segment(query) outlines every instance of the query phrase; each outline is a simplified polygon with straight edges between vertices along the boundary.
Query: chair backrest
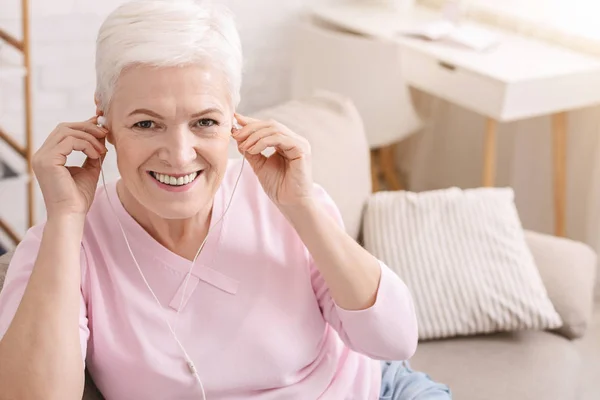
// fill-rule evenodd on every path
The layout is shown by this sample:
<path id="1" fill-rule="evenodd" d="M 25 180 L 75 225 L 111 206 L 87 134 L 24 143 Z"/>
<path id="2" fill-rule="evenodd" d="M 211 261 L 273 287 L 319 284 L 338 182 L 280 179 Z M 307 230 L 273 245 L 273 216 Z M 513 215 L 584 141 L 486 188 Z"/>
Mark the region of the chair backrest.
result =
<path id="1" fill-rule="evenodd" d="M 400 47 L 392 41 L 379 40 L 341 30 L 334 26 L 326 25 L 318 20 L 307 18 L 296 25 L 295 36 L 292 46 L 291 97 L 301 97 L 309 95 L 316 90 L 326 90 L 341 94 L 352 100 L 361 115 L 370 147 L 378 147 L 397 142 L 420 129 L 422 122 L 413 106 L 409 90 L 402 73 Z"/>

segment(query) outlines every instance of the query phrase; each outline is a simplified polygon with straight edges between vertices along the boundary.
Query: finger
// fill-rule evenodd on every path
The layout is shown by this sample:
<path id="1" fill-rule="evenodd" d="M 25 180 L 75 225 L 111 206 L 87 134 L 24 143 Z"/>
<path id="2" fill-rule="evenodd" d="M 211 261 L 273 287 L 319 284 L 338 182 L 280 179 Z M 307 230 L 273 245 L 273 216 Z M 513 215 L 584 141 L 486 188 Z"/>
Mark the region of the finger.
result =
<path id="1" fill-rule="evenodd" d="M 79 125 L 76 123 L 68 124 L 70 123 L 60 123 L 57 127 L 49 136 L 42 146 L 44 148 L 52 148 L 62 141 L 66 136 L 73 135 L 77 137 L 81 137 L 81 134 L 88 136 L 90 141 L 95 141 L 98 139 L 105 138 L 108 132 L 106 129 L 98 127 L 92 124 L 90 124 L 86 129 L 85 125 Z M 104 147 L 103 143 L 101 147 Z"/>
<path id="2" fill-rule="evenodd" d="M 104 160 L 104 156 L 101 156 L 101 157 L 97 159 L 92 159 L 94 158 L 87 157 L 82 166 L 83 169 L 89 171 L 100 174 L 100 171 L 101 167 Z"/>
<path id="3" fill-rule="evenodd" d="M 249 117 L 243 115 L 238 113 L 234 113 L 235 118 L 237 119 L 240 124 L 240 125 L 245 126 L 251 123 L 259 122 L 260 120 Z"/>
<path id="4" fill-rule="evenodd" d="M 246 153 L 245 152 L 244 156 L 254 171 L 256 172 L 261 169 L 268 158 L 261 154 L 254 155 Z"/>
<path id="5" fill-rule="evenodd" d="M 92 121 L 83 122 L 67 124 L 67 127 L 71 129 L 84 131 L 100 139 L 107 135 L 108 131 L 105 127 L 100 127 Z"/>
<path id="6" fill-rule="evenodd" d="M 233 135 L 234 139 L 238 142 L 242 142 L 255 132 L 261 129 L 272 127 L 272 122 L 266 121 L 259 121 L 243 126 L 243 129 L 234 130 Z"/>
<path id="7" fill-rule="evenodd" d="M 91 134 L 80 130 L 77 130 L 66 128 L 62 134 L 63 140 L 67 137 L 72 137 L 84 140 L 90 142 L 99 153 L 106 153 L 107 149 L 104 143 L 105 138 L 97 138 Z"/>
<path id="8" fill-rule="evenodd" d="M 253 146 L 260 140 L 268 136 L 273 135 L 279 133 L 279 129 L 271 126 L 267 126 L 256 131 L 251 134 L 247 139 L 242 142 L 238 142 L 240 150 L 246 151 Z"/>
<path id="9" fill-rule="evenodd" d="M 100 158 L 100 154 L 89 141 L 70 136 L 61 141 L 56 148 L 56 150 L 61 157 L 61 160 L 69 155 L 74 151 L 80 151 L 87 155 L 89 158 L 96 159 Z"/>
<path id="10" fill-rule="evenodd" d="M 297 139 L 281 134 L 276 134 L 265 137 L 261 139 L 246 152 L 252 155 L 259 154 L 269 147 L 273 147 L 280 151 L 285 157 L 291 160 L 297 159 L 306 154 L 306 152 L 298 141 Z"/>
<path id="11" fill-rule="evenodd" d="M 96 115 L 93 116 L 84 121 L 83 122 L 90 122 L 96 124 L 97 124 L 97 120 L 98 116 Z M 78 124 L 82 122 L 80 122 L 72 122 L 68 123 L 65 123 L 65 125 Z"/>

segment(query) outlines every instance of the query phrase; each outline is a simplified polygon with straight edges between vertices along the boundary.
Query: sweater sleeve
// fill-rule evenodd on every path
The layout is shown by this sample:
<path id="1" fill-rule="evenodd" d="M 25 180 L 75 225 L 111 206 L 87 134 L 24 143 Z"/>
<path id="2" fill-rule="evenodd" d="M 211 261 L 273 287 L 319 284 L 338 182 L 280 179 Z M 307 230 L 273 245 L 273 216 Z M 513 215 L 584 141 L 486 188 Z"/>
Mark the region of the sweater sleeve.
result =
<path id="1" fill-rule="evenodd" d="M 43 224 L 30 228 L 23 239 L 16 248 L 9 264 L 5 279 L 4 284 L 0 289 L 0 341 L 4 337 L 16 313 L 27 286 L 37 258 L 41 243 L 41 239 L 43 228 Z M 82 292 L 80 299 L 80 311 L 79 320 L 80 342 L 83 359 L 85 360 L 87 347 L 87 342 L 90 334 L 88 326 L 87 311 L 85 300 Z M 82 279 L 86 270 L 84 266 L 85 255 L 82 247 L 81 253 L 82 267 Z"/>
<path id="2" fill-rule="evenodd" d="M 375 302 L 371 307 L 361 310 L 346 310 L 337 305 L 331 296 L 326 283 L 313 260 L 309 258 L 312 285 L 324 318 L 337 332 L 344 343 L 353 350 L 379 360 L 406 360 L 412 357 L 416 350 L 418 339 L 417 319 L 411 294 L 404 282 L 390 268 L 380 261 L 381 274 Z M 343 226 L 343 222 L 339 211 L 331 199 L 322 189 L 318 188 L 319 197 L 326 208 L 339 224 Z"/>

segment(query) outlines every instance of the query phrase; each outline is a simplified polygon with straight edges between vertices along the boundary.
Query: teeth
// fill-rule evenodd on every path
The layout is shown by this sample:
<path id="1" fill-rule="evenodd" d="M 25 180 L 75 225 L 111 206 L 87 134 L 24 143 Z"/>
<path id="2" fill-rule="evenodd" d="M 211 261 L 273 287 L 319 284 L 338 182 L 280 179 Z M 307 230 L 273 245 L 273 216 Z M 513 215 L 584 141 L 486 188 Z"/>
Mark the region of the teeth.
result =
<path id="1" fill-rule="evenodd" d="M 188 184 L 194 180 L 198 176 L 197 172 L 192 173 L 182 177 L 175 177 L 164 174 L 160 174 L 158 173 L 152 172 L 152 176 L 160 182 L 166 184 L 174 186 L 180 186 Z"/>

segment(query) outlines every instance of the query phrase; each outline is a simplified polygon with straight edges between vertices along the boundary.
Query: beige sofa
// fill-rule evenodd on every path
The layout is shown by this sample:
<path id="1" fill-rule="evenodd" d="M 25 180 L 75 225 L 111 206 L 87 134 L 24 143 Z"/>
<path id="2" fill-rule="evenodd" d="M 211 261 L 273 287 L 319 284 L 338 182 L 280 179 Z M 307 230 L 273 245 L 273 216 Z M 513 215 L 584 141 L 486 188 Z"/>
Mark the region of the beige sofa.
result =
<path id="1" fill-rule="evenodd" d="M 421 343 L 412 362 L 414 368 L 427 372 L 435 379 L 448 384 L 457 400 L 596 400 L 600 398 L 600 387 L 597 382 L 600 375 L 600 315 L 597 310 L 592 318 L 593 283 L 595 278 L 596 256 L 586 245 L 569 240 L 528 232 L 527 239 L 554 305 L 565 322 L 565 326 L 558 332 L 522 332 L 435 341 Z M 312 145 L 315 180 L 326 188 L 341 210 L 349 234 L 360 240 L 359 236 L 363 206 L 371 191 L 369 152 L 360 118 L 353 105 L 347 100 L 332 94 L 324 94 L 302 101 L 295 101 L 255 113 L 255 117 L 276 119 L 308 138 Z M 0 261 L 0 288 L 4 269 L 9 257 L 5 256 Z M 97 398 L 89 384 L 84 399 Z M 571 339 L 583 335 L 583 340 Z"/>
<path id="2" fill-rule="evenodd" d="M 427 372 L 435 379 L 449 384 L 456 400 L 600 400 L 600 325 L 600 312 L 592 313 L 594 283 L 596 279 L 596 256 L 590 248 L 582 243 L 527 231 L 527 240 L 552 301 L 566 325 L 557 332 L 522 332 L 434 341 L 421 343 L 411 363 L 414 368 Z M 310 99 L 289 102 L 258 113 L 258 117 L 276 119 L 309 139 L 312 145 L 315 180 L 326 188 L 342 212 L 348 232 L 358 238 L 364 204 L 371 192 L 369 151 L 360 118 L 351 102 L 337 95 L 325 93 Z"/>

